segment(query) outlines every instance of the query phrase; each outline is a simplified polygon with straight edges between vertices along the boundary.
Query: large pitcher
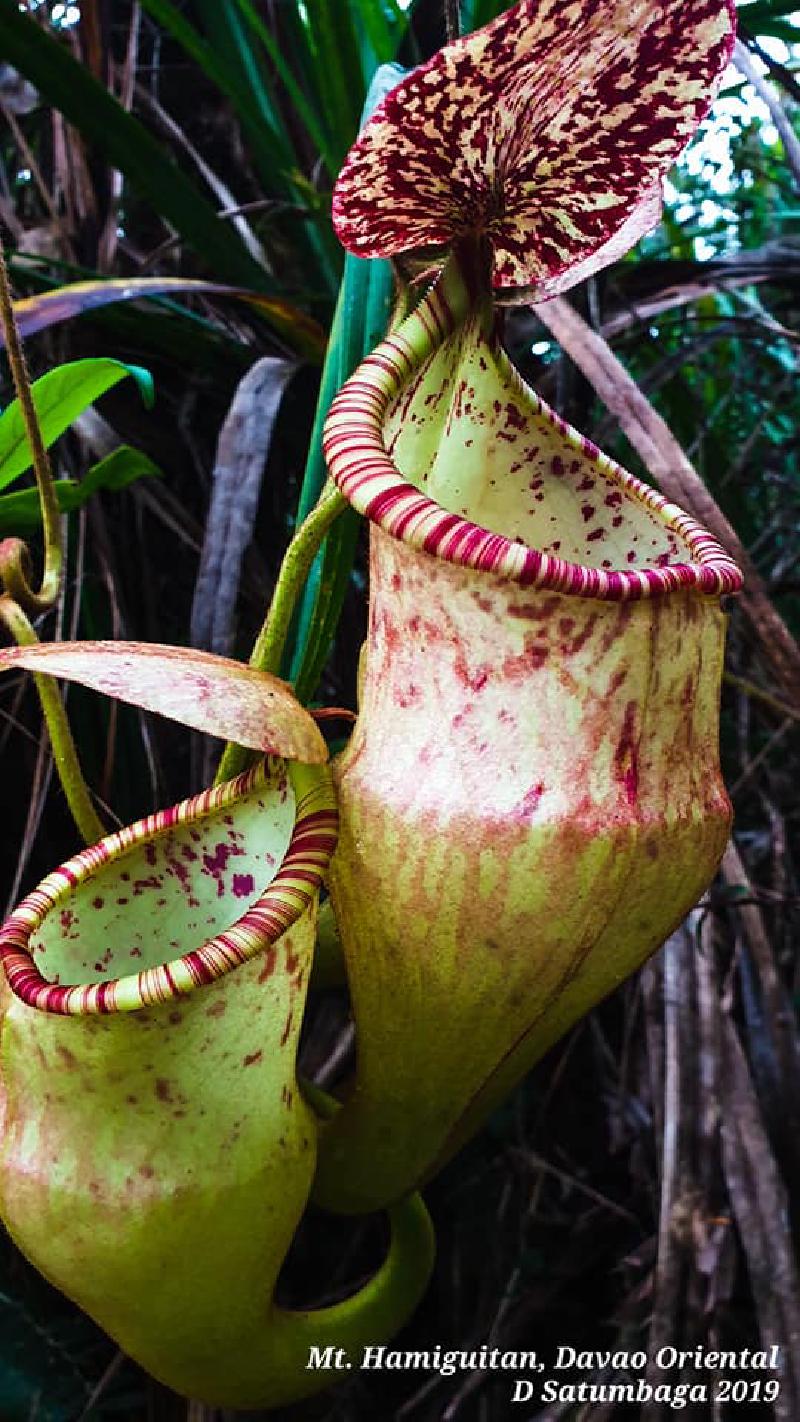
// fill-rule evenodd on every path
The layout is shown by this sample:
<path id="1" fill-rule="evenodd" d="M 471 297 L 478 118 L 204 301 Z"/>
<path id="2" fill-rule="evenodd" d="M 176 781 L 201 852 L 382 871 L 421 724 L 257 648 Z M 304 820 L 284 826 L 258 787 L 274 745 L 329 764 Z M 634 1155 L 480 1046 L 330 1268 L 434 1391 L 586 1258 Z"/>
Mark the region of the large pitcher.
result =
<path id="1" fill-rule="evenodd" d="M 568 428 L 522 381 L 495 340 L 489 301 L 477 306 L 455 263 L 414 312 L 358 371 L 335 402 L 325 436 L 331 474 L 354 505 L 371 520 L 370 620 L 359 718 L 351 742 L 335 768 L 342 830 L 331 873 L 332 893 L 346 958 L 357 1032 L 358 1071 L 321 1151 L 316 1198 L 342 1211 L 373 1208 L 399 1197 L 440 1165 L 564 1030 L 641 963 L 695 903 L 715 871 L 729 830 L 731 809 L 718 769 L 718 707 L 725 623 L 718 597 L 739 586 L 740 574 L 718 545 L 684 514 Z"/>

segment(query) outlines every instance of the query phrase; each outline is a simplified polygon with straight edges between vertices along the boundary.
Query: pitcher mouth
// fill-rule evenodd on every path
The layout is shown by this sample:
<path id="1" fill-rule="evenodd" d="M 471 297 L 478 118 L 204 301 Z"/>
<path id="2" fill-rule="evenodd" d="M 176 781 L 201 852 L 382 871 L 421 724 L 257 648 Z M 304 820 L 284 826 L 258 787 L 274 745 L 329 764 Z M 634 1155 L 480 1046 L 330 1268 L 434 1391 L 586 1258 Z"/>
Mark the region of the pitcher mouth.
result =
<path id="1" fill-rule="evenodd" d="M 428 369 L 463 320 L 438 285 L 433 287 L 410 317 L 365 360 L 333 402 L 324 433 L 325 454 L 332 479 L 353 506 L 390 536 L 452 565 L 487 573 L 526 586 L 594 599 L 620 601 L 659 597 L 682 589 L 713 596 L 740 591 L 743 574 L 714 537 L 678 507 L 600 451 L 592 442 L 564 422 L 528 387 L 498 345 L 491 348 L 500 378 L 521 404 L 514 417 L 527 414 L 560 441 L 565 459 L 579 460 L 605 487 L 607 504 L 616 497 L 638 516 L 649 518 L 668 548 L 653 564 L 642 567 L 634 549 L 626 553 L 630 566 L 617 567 L 574 561 L 482 523 L 437 501 L 402 473 L 393 455 L 398 432 Z M 387 426 L 394 422 L 394 433 L 387 439 Z"/>
<path id="2" fill-rule="evenodd" d="M 179 999 L 224 976 L 275 943 L 311 904 L 321 884 L 336 843 L 338 819 L 330 775 L 317 767 L 289 764 L 285 767 L 296 796 L 294 824 L 286 851 L 266 890 L 231 925 L 188 952 L 137 973 L 80 984 L 62 984 L 46 977 L 34 961 L 30 940 L 51 913 L 60 909 L 79 885 L 137 845 L 154 843 L 174 829 L 234 804 L 265 781 L 269 768 L 281 763 L 268 759 L 228 782 L 143 819 L 84 850 L 53 871 L 19 905 L 0 930 L 0 960 L 12 993 L 28 1007 L 60 1016 L 103 1015 L 133 1011 Z"/>

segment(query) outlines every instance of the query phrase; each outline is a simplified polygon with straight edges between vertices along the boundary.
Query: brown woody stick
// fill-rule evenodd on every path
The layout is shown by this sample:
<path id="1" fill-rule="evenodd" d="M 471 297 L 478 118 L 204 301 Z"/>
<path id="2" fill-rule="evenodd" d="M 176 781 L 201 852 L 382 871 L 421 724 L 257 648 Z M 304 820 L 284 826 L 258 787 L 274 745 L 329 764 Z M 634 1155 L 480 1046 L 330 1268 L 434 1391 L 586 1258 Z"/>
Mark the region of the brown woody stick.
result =
<path id="1" fill-rule="evenodd" d="M 460 0 L 444 0 L 444 12 L 446 40 L 449 43 L 460 37 L 461 33 L 460 8 Z"/>

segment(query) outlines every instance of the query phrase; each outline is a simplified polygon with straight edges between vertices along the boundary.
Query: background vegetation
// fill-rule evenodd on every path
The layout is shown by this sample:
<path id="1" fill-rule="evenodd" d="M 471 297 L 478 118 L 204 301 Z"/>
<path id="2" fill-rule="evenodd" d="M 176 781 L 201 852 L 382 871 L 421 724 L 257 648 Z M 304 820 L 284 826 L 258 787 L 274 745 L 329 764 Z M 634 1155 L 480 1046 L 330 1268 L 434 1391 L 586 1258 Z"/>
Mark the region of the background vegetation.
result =
<path id="1" fill-rule="evenodd" d="M 24 308 L 32 373 L 80 356 L 108 355 L 150 370 L 158 397 L 148 409 L 125 379 L 57 445 L 58 475 L 76 479 L 121 442 L 142 451 L 161 473 L 94 497 L 67 518 L 68 574 L 58 607 L 38 626 L 42 638 L 111 636 L 203 645 L 247 657 L 298 509 L 309 506 L 322 474 L 311 436 L 325 340 L 334 325 L 323 385 L 335 384 L 373 342 L 387 316 L 389 276 L 351 261 L 337 309 L 344 262 L 329 225 L 329 194 L 378 63 L 417 63 L 441 43 L 458 6 L 420 0 L 75 0 L 75 4 L 0 0 L 0 214 L 17 296 L 29 298 L 78 280 L 111 281 L 114 295 L 134 277 L 201 278 L 247 290 L 248 300 L 212 293 L 100 304 L 86 293 Z M 746 1416 L 800 1417 L 800 1306 L 795 1249 L 800 1180 L 800 1067 L 796 941 L 800 678 L 758 625 L 732 606 L 722 752 L 737 815 L 734 845 L 708 898 L 645 970 L 563 1041 L 428 1193 L 441 1241 L 437 1280 L 402 1345 L 615 1348 L 784 1346 L 781 1402 Z M 663 225 L 638 251 L 570 298 L 662 415 L 748 550 L 773 604 L 796 633 L 800 624 L 798 321 L 800 264 L 800 86 L 792 2 L 757 0 L 739 6 L 744 38 L 774 111 L 755 101 L 736 76 L 671 182 Z M 0 1239 L 0 1419 L 5 1422 L 211 1417 L 158 1388 Z M 201 787 L 212 750 L 180 729 L 70 688 L 67 701 L 87 775 L 103 806 L 122 823 Z M 0 694 L 3 889 L 8 906 L 77 845 L 27 679 L 5 679 Z M 346 517 L 329 539 L 283 668 L 322 702 L 353 706 L 355 661 L 365 628 L 363 532 Z M 336 1392 L 281 1415 L 303 1419 L 503 1419 L 510 1413 L 506 1379 L 478 1374 L 442 1379 L 418 1373 L 356 1376 Z M 532 311 L 507 315 L 506 343 L 525 374 L 562 413 L 645 478 L 657 473 L 634 439 Z M 320 1302 L 371 1268 L 382 1246 L 379 1227 L 310 1216 L 286 1269 L 286 1299 Z M 303 1068 L 328 1084 L 353 1050 L 343 999 L 333 992 L 314 1000 Z M 505 9 L 504 0 L 461 0 L 460 23 L 467 30 Z M 536 1419 L 616 1417 L 611 1408 L 538 1411 Z"/>

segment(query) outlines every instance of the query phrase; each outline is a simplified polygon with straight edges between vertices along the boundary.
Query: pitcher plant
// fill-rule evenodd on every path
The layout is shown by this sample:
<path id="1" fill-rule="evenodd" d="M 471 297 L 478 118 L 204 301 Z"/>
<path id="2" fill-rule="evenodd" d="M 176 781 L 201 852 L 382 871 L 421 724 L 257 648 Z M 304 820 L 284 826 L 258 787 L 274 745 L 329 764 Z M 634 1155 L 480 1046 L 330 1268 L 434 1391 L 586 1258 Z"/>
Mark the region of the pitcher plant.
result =
<path id="1" fill-rule="evenodd" d="M 64 863 L 21 903 L 0 932 L 0 956 L 5 972 L 0 1043 L 0 1214 L 15 1241 L 46 1276 L 97 1320 L 130 1355 L 172 1388 L 211 1403 L 241 1407 L 278 1405 L 325 1386 L 330 1375 L 307 1369 L 310 1344 L 357 1347 L 394 1333 L 425 1287 L 432 1257 L 429 1224 L 418 1202 L 394 1212 L 390 1252 L 380 1273 L 356 1295 L 327 1309 L 292 1313 L 274 1305 L 275 1282 L 308 1198 L 315 1167 L 316 1117 L 297 1086 L 296 1057 L 312 955 L 317 896 L 336 837 L 337 817 L 323 741 L 314 724 L 279 683 L 250 675 L 244 687 L 236 665 L 223 683 L 219 664 L 186 652 L 202 723 L 218 732 L 237 704 L 239 735 L 247 721 L 246 686 L 259 684 L 261 703 L 274 706 L 269 738 L 278 751 L 300 750 L 317 764 L 292 764 L 273 755 L 234 780 L 113 834 Z M 103 644 L 76 649 L 72 656 L 131 699 L 157 703 L 157 675 L 176 666 L 180 653 Z M 42 646 L 39 654 L 69 660 L 70 651 Z M 180 700 L 167 684 L 161 700 Z"/>
<path id="2" fill-rule="evenodd" d="M 451 249 L 442 273 L 405 322 L 367 359 L 334 402 L 324 436 L 329 469 L 340 490 L 371 523 L 370 617 L 358 724 L 335 770 L 342 829 L 330 876 L 356 1023 L 358 1068 L 322 1146 L 315 1198 L 332 1208 L 359 1212 L 399 1198 L 442 1165 L 562 1032 L 653 952 L 707 887 L 724 849 L 732 815 L 718 767 L 718 707 L 725 631 L 719 596 L 739 588 L 741 574 L 712 537 L 560 420 L 523 382 L 499 346 L 493 296 L 542 300 L 600 268 L 652 222 L 657 183 L 704 111 L 731 45 L 731 14 L 726 6 L 617 4 L 553 6 L 525 2 L 480 33 L 450 46 L 391 93 L 352 149 L 334 197 L 334 215 L 343 243 L 363 255 L 394 255 L 412 273 Z"/>
<path id="3" fill-rule="evenodd" d="M 324 1386 L 330 1375 L 306 1369 L 310 1344 L 354 1350 L 392 1335 L 416 1305 L 433 1267 L 430 1224 L 414 1189 L 441 1166 L 563 1031 L 637 967 L 693 905 L 713 875 L 730 827 L 730 806 L 718 771 L 718 706 L 725 622 L 719 598 L 740 588 L 741 574 L 720 546 L 692 520 L 573 431 L 525 385 L 500 346 L 498 302 L 547 300 L 619 257 L 659 219 L 661 181 L 706 110 L 734 42 L 730 0 L 522 0 L 482 31 L 447 46 L 388 93 L 352 150 L 333 195 L 334 225 L 352 253 L 395 261 L 402 318 L 334 400 L 324 439 L 332 483 L 290 547 L 253 661 L 275 667 L 315 548 L 348 501 L 371 522 L 369 626 L 357 725 L 331 776 L 319 729 L 286 685 L 256 669 L 187 650 L 118 643 L 32 645 L 0 651 L 0 665 L 67 677 L 226 739 L 227 778 L 212 790 L 102 840 L 47 877 L 0 930 L 0 1213 L 23 1251 L 156 1376 L 178 1390 L 222 1406 L 275 1406 Z M 312 1313 L 288 1313 L 274 1303 L 277 1275 L 313 1187 L 315 1201 L 339 1212 L 391 1209 L 392 1241 L 383 1269 L 350 1300 Z M 295 1062 L 311 963 L 318 893 L 328 873 L 356 1026 L 356 1071 L 334 1104 L 299 1084 Z"/>

